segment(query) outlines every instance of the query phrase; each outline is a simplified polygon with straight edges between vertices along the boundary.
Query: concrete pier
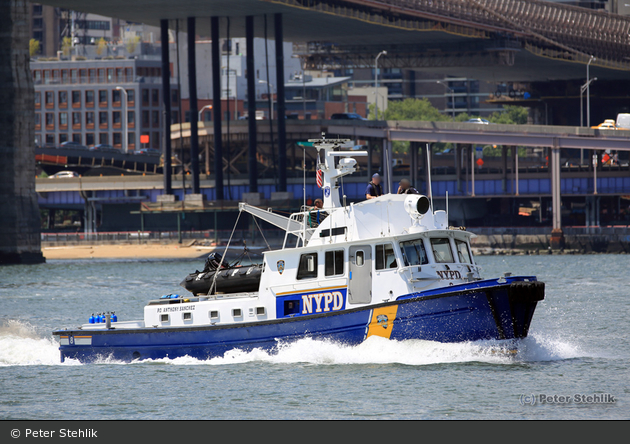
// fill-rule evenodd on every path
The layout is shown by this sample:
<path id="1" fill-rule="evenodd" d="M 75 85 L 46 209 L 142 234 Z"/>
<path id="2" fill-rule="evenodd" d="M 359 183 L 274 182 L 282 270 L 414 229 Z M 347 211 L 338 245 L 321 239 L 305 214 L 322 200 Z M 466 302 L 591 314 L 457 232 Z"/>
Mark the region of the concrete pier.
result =
<path id="1" fill-rule="evenodd" d="M 34 96 L 32 80 L 29 64 L 28 10 L 30 3 L 24 0 L 0 1 L 0 14 L 3 18 L 0 25 L 0 116 L 0 264 L 23 264 L 40 263 L 45 261 L 41 251 L 40 216 L 35 187 L 34 138 Z"/>

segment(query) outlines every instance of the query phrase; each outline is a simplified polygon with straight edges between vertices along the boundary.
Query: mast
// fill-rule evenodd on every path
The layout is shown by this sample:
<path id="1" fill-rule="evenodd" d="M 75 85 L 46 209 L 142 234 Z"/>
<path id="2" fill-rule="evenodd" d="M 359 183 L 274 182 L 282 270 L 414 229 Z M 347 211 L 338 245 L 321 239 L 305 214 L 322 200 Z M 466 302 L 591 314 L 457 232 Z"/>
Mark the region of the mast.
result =
<path id="1" fill-rule="evenodd" d="M 336 151 L 336 149 L 343 148 L 350 148 L 354 145 L 350 139 L 328 139 L 322 134 L 322 139 L 308 139 L 318 151 L 318 156 L 319 168 L 323 174 L 323 182 L 322 189 L 324 197 L 323 209 L 332 209 L 342 207 L 339 196 L 339 183 L 337 179 L 355 172 L 356 160 L 351 157 L 360 156 L 368 156 L 367 151 Z M 319 152 L 323 150 L 323 162 L 320 161 L 321 157 Z M 343 157 L 336 163 L 335 157 Z"/>

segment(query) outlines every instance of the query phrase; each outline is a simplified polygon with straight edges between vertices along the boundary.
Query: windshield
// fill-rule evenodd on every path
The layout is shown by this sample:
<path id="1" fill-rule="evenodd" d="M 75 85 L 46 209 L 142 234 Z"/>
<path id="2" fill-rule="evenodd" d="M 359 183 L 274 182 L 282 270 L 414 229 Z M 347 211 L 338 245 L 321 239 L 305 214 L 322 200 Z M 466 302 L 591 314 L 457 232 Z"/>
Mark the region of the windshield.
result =
<path id="1" fill-rule="evenodd" d="M 431 238 L 431 244 L 436 263 L 454 263 L 453 254 L 451 248 L 450 243 L 448 238 Z"/>
<path id="2" fill-rule="evenodd" d="M 471 264 L 472 264 L 472 259 L 466 242 L 459 240 L 455 240 L 459 261 L 460 263 Z"/>
<path id="3" fill-rule="evenodd" d="M 403 255 L 405 266 L 409 266 L 418 265 L 428 264 L 428 259 L 424 245 L 422 239 L 417 239 L 411 241 L 401 242 L 400 244 Z"/>

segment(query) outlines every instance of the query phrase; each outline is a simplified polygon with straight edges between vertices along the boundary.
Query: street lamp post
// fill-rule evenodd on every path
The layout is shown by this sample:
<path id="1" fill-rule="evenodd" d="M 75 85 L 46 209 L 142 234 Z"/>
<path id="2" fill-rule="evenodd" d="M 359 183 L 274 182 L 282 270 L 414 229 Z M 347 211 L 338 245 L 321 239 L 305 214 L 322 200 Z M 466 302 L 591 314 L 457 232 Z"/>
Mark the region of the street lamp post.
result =
<path id="1" fill-rule="evenodd" d="M 583 94 L 588 88 L 590 84 L 591 83 L 597 80 L 597 77 L 593 77 L 595 78 L 590 79 L 584 84 L 581 86 L 580 91 L 580 126 L 583 127 Z M 581 160 L 580 165 L 582 165 L 584 160 L 583 157 L 584 149 L 580 149 L 580 156 Z"/>
<path id="2" fill-rule="evenodd" d="M 590 79 L 589 81 L 590 73 L 589 69 L 592 61 L 596 60 L 595 56 L 591 56 L 588 63 L 587 64 L 587 68 L 586 72 L 587 76 L 586 88 L 587 98 L 587 126 L 590 127 Z"/>
<path id="3" fill-rule="evenodd" d="M 125 98 L 123 110 L 123 115 L 122 119 L 124 139 L 122 145 L 124 153 L 128 153 L 128 109 L 127 111 L 128 103 L 128 96 L 127 91 L 122 87 L 118 86 L 115 88 L 123 93 Z"/>
<path id="4" fill-rule="evenodd" d="M 211 105 L 204 105 L 206 106 L 202 107 L 198 114 L 198 121 L 201 121 L 202 115 L 204 110 L 207 109 L 212 109 L 213 106 Z"/>
<path id="5" fill-rule="evenodd" d="M 452 119 L 454 122 L 455 116 L 455 111 L 454 94 L 454 90 L 441 81 L 439 80 L 436 82 L 440 84 L 443 86 L 448 90 L 449 90 L 451 94 L 452 110 Z"/>
<path id="6" fill-rule="evenodd" d="M 378 59 L 383 55 L 387 55 L 387 51 L 383 50 L 376 56 L 375 61 L 375 120 L 378 120 L 378 86 L 379 88 L 378 81 Z"/>
<path id="7" fill-rule="evenodd" d="M 270 120 L 273 120 L 274 115 L 273 104 L 274 100 L 273 99 L 273 93 L 272 93 L 274 86 L 268 82 L 264 80 L 258 80 L 258 83 L 262 84 L 266 84 L 269 86 L 270 104 L 270 108 L 269 112 L 270 114 Z"/>

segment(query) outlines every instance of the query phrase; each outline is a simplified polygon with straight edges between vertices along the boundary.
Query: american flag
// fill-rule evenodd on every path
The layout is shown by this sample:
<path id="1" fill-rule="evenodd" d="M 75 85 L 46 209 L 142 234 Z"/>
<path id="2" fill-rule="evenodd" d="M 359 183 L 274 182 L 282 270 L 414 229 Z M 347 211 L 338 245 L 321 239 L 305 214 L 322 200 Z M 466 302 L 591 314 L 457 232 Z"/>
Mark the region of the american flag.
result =
<path id="1" fill-rule="evenodd" d="M 316 177 L 317 185 L 320 188 L 322 188 L 323 184 L 323 172 L 320 168 L 319 170 L 318 168 Z"/>

